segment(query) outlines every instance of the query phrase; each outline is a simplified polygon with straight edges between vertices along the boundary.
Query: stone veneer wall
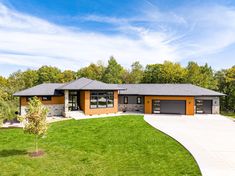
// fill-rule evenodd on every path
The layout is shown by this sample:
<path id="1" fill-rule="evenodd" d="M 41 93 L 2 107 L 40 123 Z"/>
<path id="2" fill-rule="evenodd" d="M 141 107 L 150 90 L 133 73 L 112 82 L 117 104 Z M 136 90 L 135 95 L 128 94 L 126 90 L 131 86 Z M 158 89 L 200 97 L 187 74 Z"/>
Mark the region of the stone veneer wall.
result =
<path id="1" fill-rule="evenodd" d="M 212 100 L 212 114 L 219 114 L 220 112 L 220 101 L 219 97 L 195 97 L 195 101 L 196 99 L 207 100 Z M 196 112 L 196 105 L 195 107 L 195 114 Z"/>
<path id="2" fill-rule="evenodd" d="M 119 103 L 118 108 L 119 111 L 123 111 L 138 112 L 144 112 L 144 105 L 142 104 L 120 104 Z"/>
<path id="3" fill-rule="evenodd" d="M 52 116 L 62 116 L 64 111 L 64 105 L 62 104 L 56 104 L 52 105 L 43 105 L 49 109 L 48 115 L 49 117 Z M 25 115 L 27 110 L 27 106 L 21 106 L 21 115 Z"/>

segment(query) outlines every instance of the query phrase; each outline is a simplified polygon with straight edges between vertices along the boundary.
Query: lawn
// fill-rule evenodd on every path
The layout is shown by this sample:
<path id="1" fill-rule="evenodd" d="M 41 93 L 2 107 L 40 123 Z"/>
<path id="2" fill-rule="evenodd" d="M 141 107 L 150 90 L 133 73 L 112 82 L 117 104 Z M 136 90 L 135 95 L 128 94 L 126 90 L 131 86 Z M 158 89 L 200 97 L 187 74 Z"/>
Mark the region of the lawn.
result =
<path id="1" fill-rule="evenodd" d="M 143 116 L 122 116 L 118 117 L 111 117 L 95 119 L 78 120 L 70 120 L 58 122 L 51 124 L 46 137 L 40 140 L 40 148 L 47 152 L 43 157 L 37 158 L 32 158 L 28 156 L 27 151 L 32 151 L 34 146 L 34 138 L 30 135 L 24 134 L 21 129 L 0 129 L 0 175 L 25 175 L 29 176 L 34 175 L 54 175 L 58 176 L 62 175 L 101 176 L 105 175 L 109 176 L 124 175 L 122 176 L 155 175 L 193 175 L 197 176 L 201 174 L 197 164 L 189 152 L 177 142 L 170 137 L 151 127 L 143 120 Z"/>
<path id="2" fill-rule="evenodd" d="M 222 115 L 227 116 L 234 118 L 235 118 L 235 113 L 233 112 L 221 112 Z"/>

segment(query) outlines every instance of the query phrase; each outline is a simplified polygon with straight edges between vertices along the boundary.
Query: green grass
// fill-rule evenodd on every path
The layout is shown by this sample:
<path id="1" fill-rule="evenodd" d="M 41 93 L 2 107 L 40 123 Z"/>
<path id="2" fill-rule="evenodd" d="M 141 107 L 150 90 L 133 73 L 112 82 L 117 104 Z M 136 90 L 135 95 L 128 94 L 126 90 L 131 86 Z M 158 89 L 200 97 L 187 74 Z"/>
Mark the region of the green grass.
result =
<path id="1" fill-rule="evenodd" d="M 235 112 L 226 112 L 222 111 L 221 114 L 225 116 L 229 116 L 230 117 L 235 118 Z"/>
<path id="2" fill-rule="evenodd" d="M 105 175 L 110 176 L 135 176 L 142 175 L 146 176 L 157 175 L 161 176 L 168 175 L 193 175 L 197 176 L 201 174 L 197 164 L 189 152 L 177 142 L 170 137 L 151 127 L 143 120 L 143 116 L 122 116 L 118 117 L 111 117 L 95 119 L 78 120 L 80 121 L 71 120 L 53 123 L 50 127 L 46 138 L 40 140 L 40 146 L 46 153 L 43 157 L 37 158 L 30 158 L 26 152 L 34 150 L 34 137 L 23 133 L 21 129 L 0 129 L 0 175 L 25 175 L 29 176 L 34 175 L 54 175 L 58 176 L 71 175 L 91 176 L 94 175 L 101 176 Z"/>

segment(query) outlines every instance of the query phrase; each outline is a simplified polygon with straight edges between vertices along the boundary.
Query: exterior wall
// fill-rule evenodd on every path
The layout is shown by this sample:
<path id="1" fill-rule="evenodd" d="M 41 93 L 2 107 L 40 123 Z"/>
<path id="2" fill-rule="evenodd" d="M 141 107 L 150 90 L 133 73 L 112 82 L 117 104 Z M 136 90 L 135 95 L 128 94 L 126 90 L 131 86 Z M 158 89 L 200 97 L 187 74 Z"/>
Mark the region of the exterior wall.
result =
<path id="1" fill-rule="evenodd" d="M 50 101 L 41 101 L 43 103 L 41 104 L 47 105 L 62 104 L 64 104 L 64 96 L 52 96 Z M 27 106 L 28 104 L 27 100 L 26 102 L 26 97 L 20 97 L 20 100 L 21 106 Z M 38 97 L 40 100 L 42 100 L 41 97 Z"/>
<path id="2" fill-rule="evenodd" d="M 144 112 L 144 105 L 142 104 L 119 104 L 118 106 L 118 110 L 121 111 L 138 112 Z"/>
<path id="3" fill-rule="evenodd" d="M 212 100 L 212 114 L 219 114 L 220 112 L 220 101 L 219 97 L 195 97 L 195 99 L 208 100 Z M 196 106 L 194 108 L 195 110 L 195 114 L 196 112 Z"/>
<path id="4" fill-rule="evenodd" d="M 110 108 L 101 108 L 91 109 L 90 106 L 90 91 L 81 91 L 81 94 L 79 95 L 83 95 L 80 98 L 80 105 L 83 110 L 85 114 L 86 115 L 103 114 L 113 113 L 117 113 L 118 111 L 118 91 L 114 91 L 114 107 Z"/>
<path id="5" fill-rule="evenodd" d="M 52 105 L 44 105 L 47 109 L 48 107 L 49 112 L 48 113 L 49 118 L 51 116 L 62 116 L 64 111 L 64 105 L 62 104 L 56 104 Z M 27 111 L 27 106 L 21 106 L 21 115 L 25 115 Z"/>
<path id="6" fill-rule="evenodd" d="M 127 96 L 128 98 L 128 104 L 124 104 L 124 97 L 127 97 L 124 95 L 119 95 L 118 98 L 118 110 L 121 111 L 139 112 L 144 112 L 144 96 Z M 141 97 L 141 104 L 137 104 L 137 97 Z"/>
<path id="7" fill-rule="evenodd" d="M 62 116 L 64 112 L 64 96 L 52 96 L 50 101 L 41 101 L 43 105 L 49 109 L 48 116 Z M 20 97 L 20 105 L 21 105 L 20 109 L 21 115 L 25 115 L 26 114 L 28 102 L 26 101 L 26 97 Z M 41 97 L 38 98 L 41 100 Z"/>
<path id="8" fill-rule="evenodd" d="M 127 96 L 123 95 L 119 95 L 118 98 L 118 103 L 120 104 L 124 104 L 124 97 L 128 97 L 128 104 L 137 104 L 137 97 L 141 97 L 141 104 L 144 104 L 144 96 L 136 96 L 132 95 L 134 96 L 130 95 L 125 95 Z"/>
<path id="9" fill-rule="evenodd" d="M 152 114 L 152 100 L 158 99 L 159 100 L 185 100 L 186 102 L 186 115 L 194 115 L 194 104 L 195 102 L 194 97 L 184 97 L 168 96 L 145 96 L 145 101 L 144 110 L 146 114 Z"/>

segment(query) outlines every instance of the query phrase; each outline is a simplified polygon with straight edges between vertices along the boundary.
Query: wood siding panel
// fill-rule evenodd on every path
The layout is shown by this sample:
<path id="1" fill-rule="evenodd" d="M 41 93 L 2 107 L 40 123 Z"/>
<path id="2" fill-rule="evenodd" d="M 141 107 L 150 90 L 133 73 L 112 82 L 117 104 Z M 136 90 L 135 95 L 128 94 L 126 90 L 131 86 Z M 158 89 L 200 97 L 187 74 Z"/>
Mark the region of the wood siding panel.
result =
<path id="1" fill-rule="evenodd" d="M 80 91 L 80 100 L 79 101 L 80 109 L 84 111 L 85 109 L 85 92 L 87 91 Z"/>
<path id="2" fill-rule="evenodd" d="M 194 115 L 194 97 L 182 97 L 166 96 L 145 96 L 145 104 L 144 109 L 146 114 L 152 114 L 152 100 L 158 99 L 159 100 L 185 100 L 186 102 L 186 115 Z"/>
<path id="3" fill-rule="evenodd" d="M 47 105 L 60 104 L 64 104 L 64 96 L 52 96 L 50 101 L 42 101 L 42 97 L 40 96 L 41 97 L 37 97 L 41 100 L 42 104 Z M 27 100 L 26 102 L 26 97 L 20 97 L 21 105 L 22 106 L 27 106 L 28 104 Z"/>

